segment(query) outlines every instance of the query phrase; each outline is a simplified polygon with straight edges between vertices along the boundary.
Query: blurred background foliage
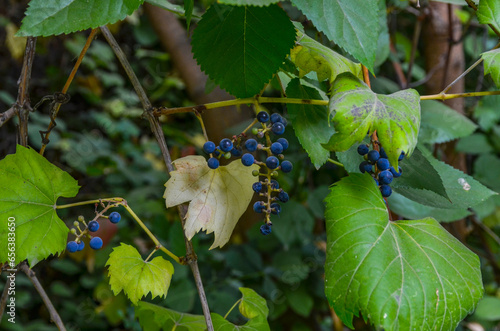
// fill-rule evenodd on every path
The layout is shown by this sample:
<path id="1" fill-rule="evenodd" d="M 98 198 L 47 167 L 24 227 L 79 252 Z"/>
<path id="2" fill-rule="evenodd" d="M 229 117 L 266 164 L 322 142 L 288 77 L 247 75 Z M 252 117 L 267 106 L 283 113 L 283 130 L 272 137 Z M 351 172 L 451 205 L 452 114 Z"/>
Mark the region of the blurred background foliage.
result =
<path id="1" fill-rule="evenodd" d="M 231 243 L 222 249 L 208 251 L 213 235 L 199 234 L 193 238 L 211 310 L 223 316 L 240 297 L 239 286 L 250 287 L 266 298 L 270 309 L 271 330 L 343 330 L 324 296 L 324 270 L 326 241 L 323 216 L 323 200 L 328 192 L 328 185 L 346 174 L 343 170 L 329 163 L 316 171 L 290 129 L 286 134 L 291 146 L 287 156 L 294 164 L 293 172 L 278 179 L 292 198 L 279 217 L 273 215 L 273 233 L 265 237 L 260 234 L 258 218 L 243 217 Z M 162 197 L 167 177 L 159 149 L 146 121 L 141 118 L 142 111 L 139 101 L 113 53 L 103 38 L 98 37 L 93 43 L 69 91 L 72 100 L 62 107 L 45 156 L 79 181 L 81 188 L 78 200 L 120 196 L 126 198 L 129 204 L 168 249 L 182 257 L 185 250 L 177 209 L 166 210 Z M 122 242 L 133 244 L 143 254 L 149 253 L 153 244 L 122 209 L 123 221 L 116 225 L 103 221 L 99 234 L 104 240 L 104 248 L 96 252 L 87 247 L 81 252 L 50 259 L 36 265 L 35 271 L 69 330 L 141 330 L 134 316 L 134 308 L 123 294 L 114 297 L 108 286 L 105 263 L 112 248 Z M 169 54 L 163 50 L 157 35 L 143 11 L 139 11 L 111 28 L 155 106 L 176 107 L 194 104 Z M 466 99 L 466 114 L 480 126 L 474 134 L 459 141 L 455 150 L 466 154 L 468 172 L 487 186 L 500 193 L 500 96 Z M 38 39 L 30 93 L 33 105 L 44 96 L 60 91 L 88 35 L 88 31 L 69 35 Z M 379 54 L 372 88 L 379 93 L 389 93 L 399 89 L 394 62 L 407 71 L 412 47 L 412 33 L 418 18 L 407 1 L 388 0 L 389 33 L 393 50 L 387 44 Z M 499 327 L 500 315 L 500 247 L 471 221 L 466 220 L 470 230 L 465 243 L 480 256 L 487 299 L 481 302 L 476 312 L 461 324 L 460 329 L 476 327 L 491 330 Z M 25 41 L 13 36 L 20 24 L 28 1 L 3 0 L 0 12 L 0 109 L 5 110 L 15 101 Z M 47 311 L 28 279 L 22 274 L 17 274 L 16 293 L 18 322 L 14 326 L 3 317 L 0 330 L 54 330 Z M 177 114 L 161 120 L 173 159 L 192 154 L 203 154 L 201 148 L 204 141 L 198 121 L 192 114 Z M 189 267 L 177 265 L 167 299 L 153 299 L 154 303 L 182 312 L 201 314 L 201 308 Z M 457 12 L 465 28 L 463 37 L 466 65 L 472 64 L 480 53 L 496 45 L 496 38 L 478 25 L 470 11 L 464 8 Z M 50 122 L 47 106 L 30 115 L 29 140 L 32 147 L 39 149 L 41 145 L 40 130 L 45 130 Z M 15 151 L 15 118 L 0 129 L 0 155 L 4 156 Z M 490 230 L 500 235 L 500 210 L 493 201 L 478 220 Z M 425 93 L 426 72 L 424 58 L 417 50 L 411 77 L 420 93 Z M 286 2 L 282 4 L 292 18 L 303 22 L 310 35 L 338 51 L 343 52 L 315 30 L 300 13 Z M 494 84 L 480 72 L 474 71 L 466 79 L 466 90 L 486 90 L 494 88 Z M 59 216 L 70 226 L 79 214 L 89 218 L 93 215 L 93 207 L 62 209 Z M 264 94 L 280 96 L 278 85 L 274 81 Z M 211 1 L 195 2 L 195 12 L 202 13 Z M 244 323 L 237 311 L 228 316 L 232 322 Z M 248 123 L 248 119 L 223 133 L 236 132 Z M 371 329 L 359 318 L 355 324 L 357 329 Z M 286 114 L 286 109 L 274 105 L 268 109 Z"/>

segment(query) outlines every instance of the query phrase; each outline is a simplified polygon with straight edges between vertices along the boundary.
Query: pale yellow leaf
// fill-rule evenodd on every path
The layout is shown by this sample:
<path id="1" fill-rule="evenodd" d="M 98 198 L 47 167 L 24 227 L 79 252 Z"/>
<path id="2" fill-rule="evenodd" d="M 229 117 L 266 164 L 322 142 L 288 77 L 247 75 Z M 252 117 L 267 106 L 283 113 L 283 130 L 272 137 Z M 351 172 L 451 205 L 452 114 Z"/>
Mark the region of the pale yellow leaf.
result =
<path id="1" fill-rule="evenodd" d="M 171 177 L 165 184 L 166 189 L 164 196 L 167 208 L 190 201 L 184 229 L 186 236 L 190 239 L 201 230 L 210 233 L 214 232 L 214 242 L 210 248 L 221 247 L 227 243 L 237 222 L 246 209 L 252 198 L 253 194 L 252 184 L 257 180 L 252 174 L 252 170 L 260 168 L 256 165 L 247 168 L 238 160 L 232 162 L 227 166 L 222 166 L 215 170 L 208 168 L 206 159 L 201 156 L 187 156 L 174 161 L 177 170 L 171 173 Z"/>

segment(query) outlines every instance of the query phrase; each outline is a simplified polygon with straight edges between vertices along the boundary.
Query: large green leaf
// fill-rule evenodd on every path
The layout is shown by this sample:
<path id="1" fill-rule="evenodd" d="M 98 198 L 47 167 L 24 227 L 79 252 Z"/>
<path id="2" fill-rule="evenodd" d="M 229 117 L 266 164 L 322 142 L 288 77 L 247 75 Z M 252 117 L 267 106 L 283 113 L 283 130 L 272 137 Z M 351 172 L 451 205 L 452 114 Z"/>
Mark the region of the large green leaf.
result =
<path id="1" fill-rule="evenodd" d="M 316 72 L 318 80 L 321 82 L 326 79 L 332 84 L 338 75 L 345 72 L 349 72 L 362 79 L 362 72 L 361 65 L 357 64 L 337 53 L 306 35 L 302 31 L 297 31 L 297 41 L 296 45 L 291 51 L 290 55 L 292 62 L 296 65 L 299 70 L 299 77 L 302 77 L 312 71 Z"/>
<path id="2" fill-rule="evenodd" d="M 484 61 L 484 74 L 490 74 L 494 82 L 499 89 L 500 87 L 500 49 L 496 49 L 481 54 Z"/>
<path id="3" fill-rule="evenodd" d="M 373 67 L 375 60 L 377 49 L 377 44 L 380 28 L 379 23 L 378 6 L 377 1 L 353 0 L 292 0 L 292 3 L 296 6 L 313 22 L 317 29 L 325 33 L 325 35 L 352 55 L 369 69 L 373 72 Z"/>
<path id="4" fill-rule="evenodd" d="M 159 296 L 166 296 L 169 288 L 174 269 L 171 263 L 159 256 L 149 261 L 144 261 L 139 252 L 132 246 L 123 243 L 119 246 L 114 248 L 106 264 L 109 268 L 110 286 L 115 295 L 123 291 L 134 305 L 144 296 L 151 292 L 152 298 Z"/>
<path id="5" fill-rule="evenodd" d="M 325 269 L 325 286 L 327 298 L 337 314 L 347 326 L 353 328 L 352 319 L 360 314 L 378 328 L 389 330 L 454 330 L 462 319 L 473 310 L 483 293 L 479 259 L 433 219 L 428 218 L 420 220 L 391 222 L 384 202 L 377 187 L 369 175 L 353 174 L 334 184 L 326 200 L 327 254 Z"/>
<path id="6" fill-rule="evenodd" d="M 73 197 L 78 193 L 79 187 L 76 181 L 67 173 L 56 167 L 35 151 L 18 145 L 15 154 L 7 155 L 0 163 L 0 236 L 1 240 L 0 253 L 0 263 L 8 261 L 7 240 L 9 231 L 7 221 L 10 217 L 15 219 L 15 264 L 27 259 L 31 266 L 53 254 L 61 253 L 65 248 L 69 229 L 59 217 L 56 212 L 56 202 L 59 197 Z"/>
<path id="7" fill-rule="evenodd" d="M 384 148 L 392 165 L 397 168 L 399 155 L 403 150 L 408 156 L 412 153 L 416 145 L 420 123 L 420 109 L 419 94 L 414 90 L 410 89 L 401 91 L 388 95 L 375 94 L 368 86 L 350 73 L 345 73 L 338 76 L 333 85 L 329 108 L 331 113 L 336 115 L 332 118 L 337 132 L 331 138 L 325 147 L 335 151 L 346 151 L 355 143 L 360 142 L 370 133 L 376 130 L 380 142 Z"/>
<path id="8" fill-rule="evenodd" d="M 258 94 L 271 79 L 293 47 L 296 35 L 293 25 L 284 11 L 277 4 L 266 7 L 246 6 L 229 6 L 213 4 L 203 16 L 193 34 L 192 43 L 194 56 L 201 67 L 213 81 L 237 97 L 250 97 Z"/>
<path id="9" fill-rule="evenodd" d="M 140 301 L 135 309 L 135 315 L 139 320 L 139 322 L 143 330 L 153 331 L 166 330 L 180 330 L 197 331 L 206 329 L 206 323 L 203 315 L 194 315 L 185 313 L 181 313 L 170 309 L 146 302 Z"/>
<path id="10" fill-rule="evenodd" d="M 430 100 L 421 101 L 421 123 L 419 135 L 419 143 L 441 143 L 467 136 L 473 133 L 477 127 L 473 122 L 463 115 L 450 108 L 441 102 Z"/>
<path id="11" fill-rule="evenodd" d="M 306 104 L 288 104 L 288 113 L 292 122 L 295 133 L 299 141 L 310 157 L 312 162 L 317 169 L 326 162 L 330 155 L 330 151 L 326 150 L 321 143 L 326 143 L 335 132 L 334 128 L 330 125 L 328 120 L 329 114 L 326 106 L 322 106 Z M 313 88 L 305 86 L 300 83 L 300 79 L 294 78 L 288 85 L 286 89 L 287 96 L 291 98 L 310 99 L 321 99 L 319 92 Z"/>
<path id="12" fill-rule="evenodd" d="M 424 205 L 438 208 L 451 209 L 459 209 L 466 210 L 475 206 L 485 201 L 490 197 L 496 194 L 470 176 L 434 158 L 431 153 L 422 146 L 419 145 L 419 149 L 422 153 L 422 156 L 426 158 L 438 173 L 446 190 L 447 195 L 449 199 L 429 190 L 409 187 L 395 187 L 395 191 L 414 201 Z M 418 171 L 418 167 L 415 171 Z"/>
<path id="13" fill-rule="evenodd" d="M 145 0 L 116 0 L 112 1 L 90 0 L 68 0 L 64 1 L 56 0 L 31 0 L 21 27 L 16 36 L 44 36 L 66 34 L 78 31 L 97 27 L 116 22 L 123 19 L 128 15 L 132 14 Z"/>
<path id="14" fill-rule="evenodd" d="M 497 0 L 480 0 L 478 5 L 477 16 L 480 23 L 485 24 L 490 24 L 495 27 L 500 32 L 500 2 Z"/>

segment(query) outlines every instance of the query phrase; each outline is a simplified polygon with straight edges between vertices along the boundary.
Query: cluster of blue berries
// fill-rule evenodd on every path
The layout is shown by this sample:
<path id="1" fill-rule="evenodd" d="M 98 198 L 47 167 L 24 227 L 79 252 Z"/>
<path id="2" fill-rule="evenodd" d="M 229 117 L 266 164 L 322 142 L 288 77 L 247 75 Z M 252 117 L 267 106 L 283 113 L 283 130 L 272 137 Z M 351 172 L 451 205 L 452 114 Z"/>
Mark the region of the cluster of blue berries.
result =
<path id="1" fill-rule="evenodd" d="M 261 233 L 265 235 L 271 233 L 272 222 L 270 220 L 270 214 L 278 215 L 281 211 L 281 206 L 279 202 L 285 203 L 289 200 L 289 196 L 284 190 L 279 187 L 279 183 L 271 177 L 278 177 L 278 169 L 287 174 L 292 171 L 293 165 L 290 161 L 284 160 L 283 152 L 289 147 L 288 141 L 284 138 L 280 137 L 273 143 L 271 139 L 271 135 L 278 136 L 283 134 L 287 125 L 287 120 L 278 113 L 274 113 L 271 115 L 264 111 L 258 113 L 254 124 L 260 123 L 261 127 L 256 127 L 252 128 L 252 133 L 258 139 L 263 139 L 266 141 L 260 144 L 256 139 L 247 137 L 245 132 L 231 139 L 225 138 L 221 140 L 217 147 L 214 142 L 209 141 L 204 144 L 203 149 L 210 157 L 207 162 L 209 168 L 216 169 L 219 167 L 219 160 L 222 156 L 228 159 L 232 157 L 241 157 L 241 161 L 244 166 L 251 166 L 255 163 L 261 167 L 260 171 L 256 170 L 252 172 L 254 176 L 259 177 L 259 181 L 255 182 L 252 187 L 255 192 L 265 199 L 262 201 L 258 201 L 254 204 L 253 209 L 256 213 L 266 213 L 265 223 L 260 228 Z M 267 155 L 265 162 L 261 162 L 254 157 L 254 152 L 264 151 Z"/>
<path id="2" fill-rule="evenodd" d="M 389 185 L 393 180 L 395 178 L 400 177 L 402 173 L 402 169 L 398 165 L 398 171 L 390 164 L 388 157 L 383 148 L 380 148 L 380 152 L 376 150 L 370 150 L 368 145 L 362 144 L 357 147 L 358 154 L 364 156 L 364 161 L 360 163 L 359 168 L 362 173 L 369 172 L 374 179 L 378 186 L 383 197 L 388 197 L 392 194 L 392 190 Z M 397 161 L 401 161 L 404 159 L 405 153 L 402 151 Z"/>
<path id="3" fill-rule="evenodd" d="M 89 244 L 90 247 L 95 250 L 102 248 L 103 242 L 101 238 L 97 236 L 91 236 L 90 233 L 96 232 L 99 228 L 99 224 L 96 219 L 93 220 L 86 224 L 83 216 L 79 216 L 77 221 L 73 223 L 75 227 L 70 230 L 72 234 L 76 235 L 76 239 L 67 243 L 66 249 L 71 253 L 83 250 L 85 246 L 83 239 L 86 235 L 91 238 Z M 116 224 L 121 220 L 121 215 L 117 212 L 112 212 L 108 218 L 110 222 Z M 85 226 L 82 231 L 82 229 L 80 229 L 80 222 Z M 78 229 L 79 234 L 76 233 Z"/>

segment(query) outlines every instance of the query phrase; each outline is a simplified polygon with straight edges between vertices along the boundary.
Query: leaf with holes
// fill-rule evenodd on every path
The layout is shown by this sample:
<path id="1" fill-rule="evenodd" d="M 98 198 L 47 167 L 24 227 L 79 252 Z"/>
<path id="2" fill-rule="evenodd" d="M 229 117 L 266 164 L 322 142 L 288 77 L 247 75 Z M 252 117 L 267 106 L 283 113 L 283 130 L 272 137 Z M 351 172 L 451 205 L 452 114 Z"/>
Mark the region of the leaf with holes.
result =
<path id="1" fill-rule="evenodd" d="M 367 174 L 351 174 L 335 184 L 326 200 L 327 254 L 325 268 L 325 287 L 327 298 L 337 314 L 346 325 L 353 328 L 352 319 L 360 314 L 377 328 L 389 330 L 454 330 L 460 321 L 473 311 L 483 292 L 479 258 L 431 218 L 391 222 L 384 201 L 372 178 Z"/>
<path id="2" fill-rule="evenodd" d="M 149 261 L 144 261 L 138 251 L 132 246 L 123 243 L 119 246 L 114 248 L 106 264 L 109 268 L 109 281 L 111 288 L 115 295 L 123 290 L 130 300 L 135 305 L 144 296 L 151 292 L 152 298 L 166 296 L 169 288 L 174 269 L 171 263 L 159 256 Z"/>
<path id="3" fill-rule="evenodd" d="M 346 151 L 355 143 L 360 142 L 370 133 L 377 131 L 378 138 L 385 150 L 392 165 L 397 168 L 399 155 L 403 151 L 410 156 L 416 145 L 420 123 L 420 102 L 418 92 L 412 89 L 403 90 L 389 95 L 376 94 L 364 83 L 350 73 L 343 73 L 337 77 L 332 88 L 332 95 L 329 106 L 331 114 L 334 114 L 333 122 L 337 132 L 324 147 L 334 151 Z"/>
<path id="4" fill-rule="evenodd" d="M 90 0 L 68 0 L 64 1 L 56 0 L 31 0 L 21 27 L 16 36 L 44 36 L 66 34 L 91 28 L 95 28 L 122 20 L 128 15 L 131 15 L 145 0 L 116 0 L 112 1 Z"/>
<path id="5" fill-rule="evenodd" d="M 253 196 L 252 184 L 256 181 L 251 170 L 258 170 L 260 166 L 254 165 L 248 167 L 244 166 L 240 160 L 233 161 L 227 166 L 221 166 L 215 170 L 208 167 L 206 159 L 201 156 L 187 156 L 174 161 L 177 170 L 171 173 L 171 177 L 165 184 L 166 189 L 164 195 L 167 208 L 190 201 L 184 229 L 186 236 L 190 239 L 201 230 L 205 230 L 209 233 L 214 232 L 215 241 L 210 248 L 221 247 L 227 243 L 237 222 L 249 204 Z"/>
<path id="6" fill-rule="evenodd" d="M 484 61 L 484 75 L 490 74 L 496 86 L 500 89 L 500 49 L 496 49 L 481 54 Z"/>
<path id="7" fill-rule="evenodd" d="M 204 72 L 216 83 L 236 97 L 250 97 L 259 93 L 270 80 L 287 56 L 294 44 L 296 33 L 292 23 L 285 12 L 277 5 L 271 5 L 267 7 L 245 6 L 230 6 L 213 4 L 203 16 L 193 34 L 192 43 L 194 56 Z"/>
<path id="8" fill-rule="evenodd" d="M 52 254 L 56 255 L 65 249 L 69 230 L 56 213 L 56 202 L 59 197 L 73 197 L 78 193 L 79 187 L 76 180 L 67 173 L 56 167 L 35 151 L 18 145 L 15 154 L 7 155 L 0 163 L 0 220 L 0 238 L 8 238 L 8 233 L 12 232 L 8 226 L 7 219 L 15 220 L 15 265 L 27 258 L 31 267 Z M 6 262 L 8 258 L 8 249 L 7 239 L 2 239 L 0 249 L 0 262 Z"/>

